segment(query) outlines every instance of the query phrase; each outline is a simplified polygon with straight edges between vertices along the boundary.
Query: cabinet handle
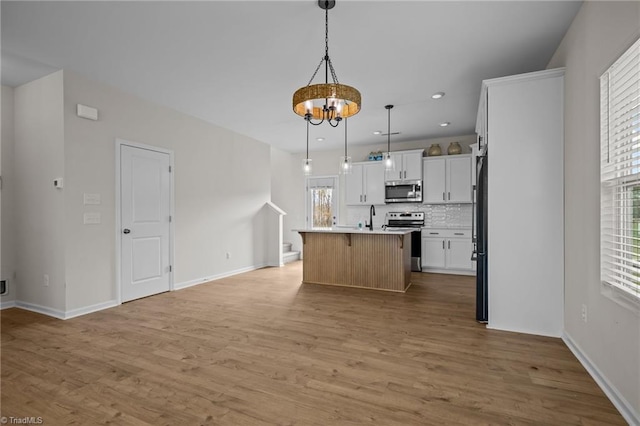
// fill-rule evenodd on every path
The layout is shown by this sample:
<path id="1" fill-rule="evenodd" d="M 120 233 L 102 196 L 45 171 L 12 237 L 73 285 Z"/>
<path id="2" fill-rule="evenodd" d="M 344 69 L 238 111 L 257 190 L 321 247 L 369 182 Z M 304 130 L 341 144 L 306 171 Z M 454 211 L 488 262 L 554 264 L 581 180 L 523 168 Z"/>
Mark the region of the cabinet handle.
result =
<path id="1" fill-rule="evenodd" d="M 431 232 L 428 234 L 433 235 L 439 235 L 439 232 Z"/>
<path id="2" fill-rule="evenodd" d="M 450 192 L 448 192 L 448 200 L 450 200 L 451 199 L 450 194 Z"/>
<path id="3" fill-rule="evenodd" d="M 363 202 L 363 197 L 361 193 L 360 198 L 360 202 Z"/>
<path id="4" fill-rule="evenodd" d="M 400 171 L 399 174 L 399 179 L 402 179 L 402 171 Z"/>
<path id="5" fill-rule="evenodd" d="M 456 233 L 458 232 L 454 233 L 454 235 L 464 235 L 464 233 Z"/>
<path id="6" fill-rule="evenodd" d="M 404 177 L 406 180 L 406 169 L 404 172 Z"/>
<path id="7" fill-rule="evenodd" d="M 450 249 L 450 240 L 448 240 L 447 245 L 448 245 L 448 249 Z"/>
<path id="8" fill-rule="evenodd" d="M 443 201 L 446 201 L 445 194 L 445 192 L 443 192 Z"/>
<path id="9" fill-rule="evenodd" d="M 367 196 L 365 193 L 364 198 L 364 199 L 365 204 L 367 200 Z"/>
<path id="10" fill-rule="evenodd" d="M 444 251 L 445 247 L 445 242 L 443 239 L 442 244 L 442 248 Z"/>

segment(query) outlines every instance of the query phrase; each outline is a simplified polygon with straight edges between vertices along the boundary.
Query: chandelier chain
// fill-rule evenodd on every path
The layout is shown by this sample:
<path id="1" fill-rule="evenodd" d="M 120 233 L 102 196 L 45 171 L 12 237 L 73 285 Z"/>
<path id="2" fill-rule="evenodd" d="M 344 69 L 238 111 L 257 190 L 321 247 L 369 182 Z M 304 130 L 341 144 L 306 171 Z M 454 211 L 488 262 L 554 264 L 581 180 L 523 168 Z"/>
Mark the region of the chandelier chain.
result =
<path id="1" fill-rule="evenodd" d="M 321 66 L 325 59 L 323 58 L 322 58 L 314 72 L 312 76 L 307 85 L 307 87 L 311 85 L 311 84 L 315 78 Z"/>
<path id="2" fill-rule="evenodd" d="M 307 86 L 310 86 L 315 78 L 323 63 L 326 61 L 334 84 L 339 84 L 338 78 L 329 55 L 329 45 L 328 30 L 329 32 L 328 23 L 328 7 L 325 11 L 325 56 L 321 60 L 318 65 L 308 83 Z"/>

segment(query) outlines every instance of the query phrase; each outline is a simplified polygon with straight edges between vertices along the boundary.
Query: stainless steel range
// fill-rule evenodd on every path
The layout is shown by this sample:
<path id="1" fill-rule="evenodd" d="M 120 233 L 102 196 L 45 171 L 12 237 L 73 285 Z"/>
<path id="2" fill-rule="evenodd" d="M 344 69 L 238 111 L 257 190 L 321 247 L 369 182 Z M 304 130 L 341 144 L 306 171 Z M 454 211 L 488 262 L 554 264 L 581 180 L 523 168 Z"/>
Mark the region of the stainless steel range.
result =
<path id="1" fill-rule="evenodd" d="M 412 211 L 414 212 L 388 212 L 385 217 L 385 228 L 396 230 L 413 230 L 411 237 L 411 258 L 411 270 L 421 272 L 421 230 L 425 223 L 425 216 L 424 212 Z"/>

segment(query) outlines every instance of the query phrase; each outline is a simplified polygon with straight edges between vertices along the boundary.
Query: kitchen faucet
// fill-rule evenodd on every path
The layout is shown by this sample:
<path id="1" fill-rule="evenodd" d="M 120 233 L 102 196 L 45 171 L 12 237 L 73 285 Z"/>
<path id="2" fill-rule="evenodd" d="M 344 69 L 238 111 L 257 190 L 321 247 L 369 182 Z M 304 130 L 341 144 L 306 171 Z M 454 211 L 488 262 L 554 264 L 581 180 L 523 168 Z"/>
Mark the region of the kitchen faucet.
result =
<path id="1" fill-rule="evenodd" d="M 369 223 L 368 228 L 369 226 L 370 231 L 373 231 L 373 216 L 375 216 L 375 207 L 376 206 L 372 205 L 370 207 L 370 214 Z"/>

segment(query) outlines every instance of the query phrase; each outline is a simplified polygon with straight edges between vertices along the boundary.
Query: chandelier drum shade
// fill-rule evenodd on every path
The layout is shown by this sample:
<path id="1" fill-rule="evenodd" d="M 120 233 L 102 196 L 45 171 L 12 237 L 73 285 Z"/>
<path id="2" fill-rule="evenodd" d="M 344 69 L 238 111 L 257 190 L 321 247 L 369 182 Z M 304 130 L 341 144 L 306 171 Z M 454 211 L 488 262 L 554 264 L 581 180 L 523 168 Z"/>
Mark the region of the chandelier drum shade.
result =
<path id="1" fill-rule="evenodd" d="M 318 125 L 326 121 L 333 127 L 337 127 L 342 119 L 350 117 L 358 113 L 361 107 L 361 96 L 359 91 L 351 86 L 340 84 L 329 55 L 328 28 L 328 10 L 335 6 L 335 0 L 318 0 L 318 6 L 325 11 L 325 53 L 307 85 L 297 90 L 293 96 L 293 111 L 312 125 Z M 325 81 L 319 84 L 311 84 L 324 63 Z M 331 83 L 328 79 L 331 74 Z"/>
<path id="2" fill-rule="evenodd" d="M 307 119 L 330 119 L 327 115 L 331 114 L 332 102 L 335 109 L 333 118 L 348 118 L 360 112 L 361 96 L 359 91 L 353 87 L 347 85 L 336 83 L 330 84 L 315 84 L 306 86 L 299 89 L 293 94 L 293 108 L 295 113 Z M 317 100 L 328 101 L 329 105 L 314 106 L 313 100 Z"/>

